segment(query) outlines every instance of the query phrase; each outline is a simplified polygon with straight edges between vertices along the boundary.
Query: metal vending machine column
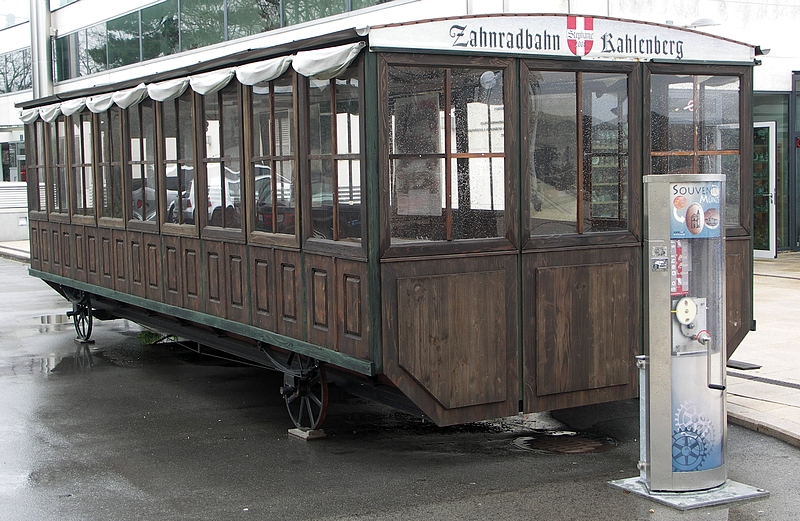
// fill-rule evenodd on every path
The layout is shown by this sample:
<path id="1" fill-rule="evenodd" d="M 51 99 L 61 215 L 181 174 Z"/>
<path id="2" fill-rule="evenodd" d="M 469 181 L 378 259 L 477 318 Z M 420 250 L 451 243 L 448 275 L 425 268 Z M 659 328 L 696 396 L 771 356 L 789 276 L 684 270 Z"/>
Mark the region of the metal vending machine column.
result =
<path id="1" fill-rule="evenodd" d="M 645 274 L 646 314 L 644 373 L 642 380 L 645 411 L 643 422 L 644 443 L 642 449 L 641 476 L 650 492 L 682 492 L 707 490 L 723 485 L 727 478 L 725 447 L 727 433 L 725 383 L 726 351 L 725 313 L 724 176 L 713 174 L 690 175 L 649 175 L 644 177 L 645 197 L 645 246 L 649 267 Z"/>

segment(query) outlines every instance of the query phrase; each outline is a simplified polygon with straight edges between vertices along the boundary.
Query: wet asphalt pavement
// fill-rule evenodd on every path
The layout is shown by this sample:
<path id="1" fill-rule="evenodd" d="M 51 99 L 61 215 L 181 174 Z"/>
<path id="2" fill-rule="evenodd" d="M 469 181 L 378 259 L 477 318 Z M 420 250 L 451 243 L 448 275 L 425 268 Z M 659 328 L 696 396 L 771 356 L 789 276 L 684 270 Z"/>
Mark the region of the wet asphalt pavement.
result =
<path id="1" fill-rule="evenodd" d="M 324 428 L 328 437 L 308 443 L 287 436 L 290 423 L 279 390 L 281 374 L 196 354 L 178 345 L 142 346 L 139 326 L 123 321 L 95 322 L 94 366 L 89 371 L 75 366 L 75 332 L 64 314 L 71 307 L 44 283 L 27 275 L 26 265 L 0 258 L 0 520 L 100 520 L 355 519 L 398 520 L 411 519 L 674 520 L 800 520 L 800 449 L 738 426 L 728 427 L 728 474 L 731 479 L 771 491 L 769 499 L 683 513 L 609 487 L 606 481 L 635 476 L 638 457 L 638 402 L 628 401 L 553 413 L 572 429 L 615 440 L 605 451 L 585 454 L 550 454 L 529 450 L 525 440 L 544 424 L 519 418 L 442 429 L 382 406 L 333 391 Z"/>

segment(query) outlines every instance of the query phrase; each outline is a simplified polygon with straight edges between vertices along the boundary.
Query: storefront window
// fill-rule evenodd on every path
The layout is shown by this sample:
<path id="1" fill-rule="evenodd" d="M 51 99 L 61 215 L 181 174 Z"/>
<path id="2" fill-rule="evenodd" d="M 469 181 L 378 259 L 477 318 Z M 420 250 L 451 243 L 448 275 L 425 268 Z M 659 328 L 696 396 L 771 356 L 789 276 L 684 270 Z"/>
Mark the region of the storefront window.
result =
<path id="1" fill-rule="evenodd" d="M 626 74 L 546 71 L 529 70 L 527 90 L 529 98 L 528 120 L 531 192 L 531 235 L 581 233 L 627 229 L 628 157 L 628 87 Z"/>
<path id="2" fill-rule="evenodd" d="M 433 241 L 501 237 L 505 235 L 505 120 L 502 70 L 467 68 L 407 67 L 389 68 L 390 168 L 391 235 L 393 243 L 408 241 Z"/>
<path id="3" fill-rule="evenodd" d="M 205 138 L 204 163 L 206 171 L 207 191 L 199 196 L 197 210 L 203 207 L 201 201 L 207 201 L 208 221 L 209 226 L 233 229 L 242 229 L 240 168 L 241 152 L 241 120 L 239 106 L 238 83 L 232 82 L 221 90 L 204 96 L 204 117 L 206 133 Z"/>
<path id="4" fill-rule="evenodd" d="M 224 41 L 225 32 L 223 2 L 219 1 L 197 0 L 181 0 L 180 7 L 181 50 L 188 50 L 210 45 Z"/>
<path id="5" fill-rule="evenodd" d="M 294 134 L 294 90 L 292 76 L 286 76 L 262 85 L 257 85 L 252 88 L 252 131 L 254 155 L 252 161 L 254 179 L 255 213 L 255 231 L 295 235 L 296 226 L 296 182 Z"/>
<path id="6" fill-rule="evenodd" d="M 279 28 L 280 24 L 280 5 L 279 0 L 264 0 L 257 2 L 250 0 L 227 0 L 227 22 L 228 40 L 244 37 Z"/>
<path id="7" fill-rule="evenodd" d="M 195 199 L 194 166 L 194 149 L 192 107 L 192 91 L 187 91 L 179 97 L 175 99 L 164 101 L 162 107 L 163 112 L 162 127 L 164 143 L 164 185 L 162 189 L 165 195 L 166 207 L 164 214 L 164 222 L 179 224 L 194 224 L 195 220 L 194 209 L 192 203 Z"/>
<path id="8" fill-rule="evenodd" d="M 357 68 L 352 68 L 338 78 L 331 80 L 310 80 L 309 134 L 310 138 L 311 200 L 313 237 L 356 242 L 361 240 L 361 96 Z"/>
<path id="9" fill-rule="evenodd" d="M 139 18 L 139 11 L 111 20 L 107 22 L 107 36 L 108 58 L 109 68 L 115 68 L 139 62 L 141 58 L 139 40 L 140 35 Z"/>
<path id="10" fill-rule="evenodd" d="M 740 179 L 739 78 L 730 76 L 714 76 L 653 74 L 651 78 L 651 170 L 653 174 L 670 173 L 681 173 L 685 174 L 704 173 L 724 174 L 727 180 L 726 207 L 726 225 L 738 225 L 740 221 L 739 204 Z"/>
<path id="11" fill-rule="evenodd" d="M 73 148 L 72 161 L 72 180 L 74 189 L 73 202 L 73 215 L 94 216 L 94 199 L 93 154 L 92 114 L 86 109 L 84 112 L 72 116 L 72 144 Z"/>

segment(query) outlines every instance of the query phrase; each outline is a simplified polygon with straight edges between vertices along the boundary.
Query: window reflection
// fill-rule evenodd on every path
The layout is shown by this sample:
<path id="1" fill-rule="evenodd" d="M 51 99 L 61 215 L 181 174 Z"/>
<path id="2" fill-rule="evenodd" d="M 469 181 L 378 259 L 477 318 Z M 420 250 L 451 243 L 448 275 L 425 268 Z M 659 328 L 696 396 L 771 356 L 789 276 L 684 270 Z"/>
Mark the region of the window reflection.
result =
<path id="1" fill-rule="evenodd" d="M 195 207 L 194 156 L 193 123 L 191 107 L 192 101 L 192 94 L 190 90 L 175 99 L 163 102 L 162 107 L 163 115 L 162 124 L 164 139 L 164 190 L 166 205 L 166 211 L 164 215 L 165 222 L 180 224 L 195 224 Z"/>
<path id="2" fill-rule="evenodd" d="M 208 226 L 236 229 L 242 229 L 241 173 L 241 155 L 240 116 L 238 96 L 238 84 L 233 81 L 220 91 L 204 96 L 205 148 L 204 152 L 206 173 L 206 188 L 204 196 L 200 197 L 201 201 L 206 200 L 208 207 Z"/>

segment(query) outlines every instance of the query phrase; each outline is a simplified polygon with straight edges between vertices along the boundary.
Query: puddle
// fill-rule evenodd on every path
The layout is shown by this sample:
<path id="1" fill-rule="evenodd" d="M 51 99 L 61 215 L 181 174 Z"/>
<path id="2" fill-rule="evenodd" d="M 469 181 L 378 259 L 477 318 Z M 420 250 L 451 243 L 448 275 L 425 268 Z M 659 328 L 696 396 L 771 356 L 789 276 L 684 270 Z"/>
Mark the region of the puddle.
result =
<path id="1" fill-rule="evenodd" d="M 60 332 L 73 328 L 73 320 L 65 314 L 52 314 L 48 315 L 43 315 L 38 318 L 39 327 L 38 328 L 39 333 Z"/>
<path id="2" fill-rule="evenodd" d="M 541 431 L 530 435 L 516 438 L 513 443 L 520 448 L 546 454 L 580 454 L 605 452 L 617 446 L 617 442 L 611 438 L 585 433 L 569 431 Z"/>

